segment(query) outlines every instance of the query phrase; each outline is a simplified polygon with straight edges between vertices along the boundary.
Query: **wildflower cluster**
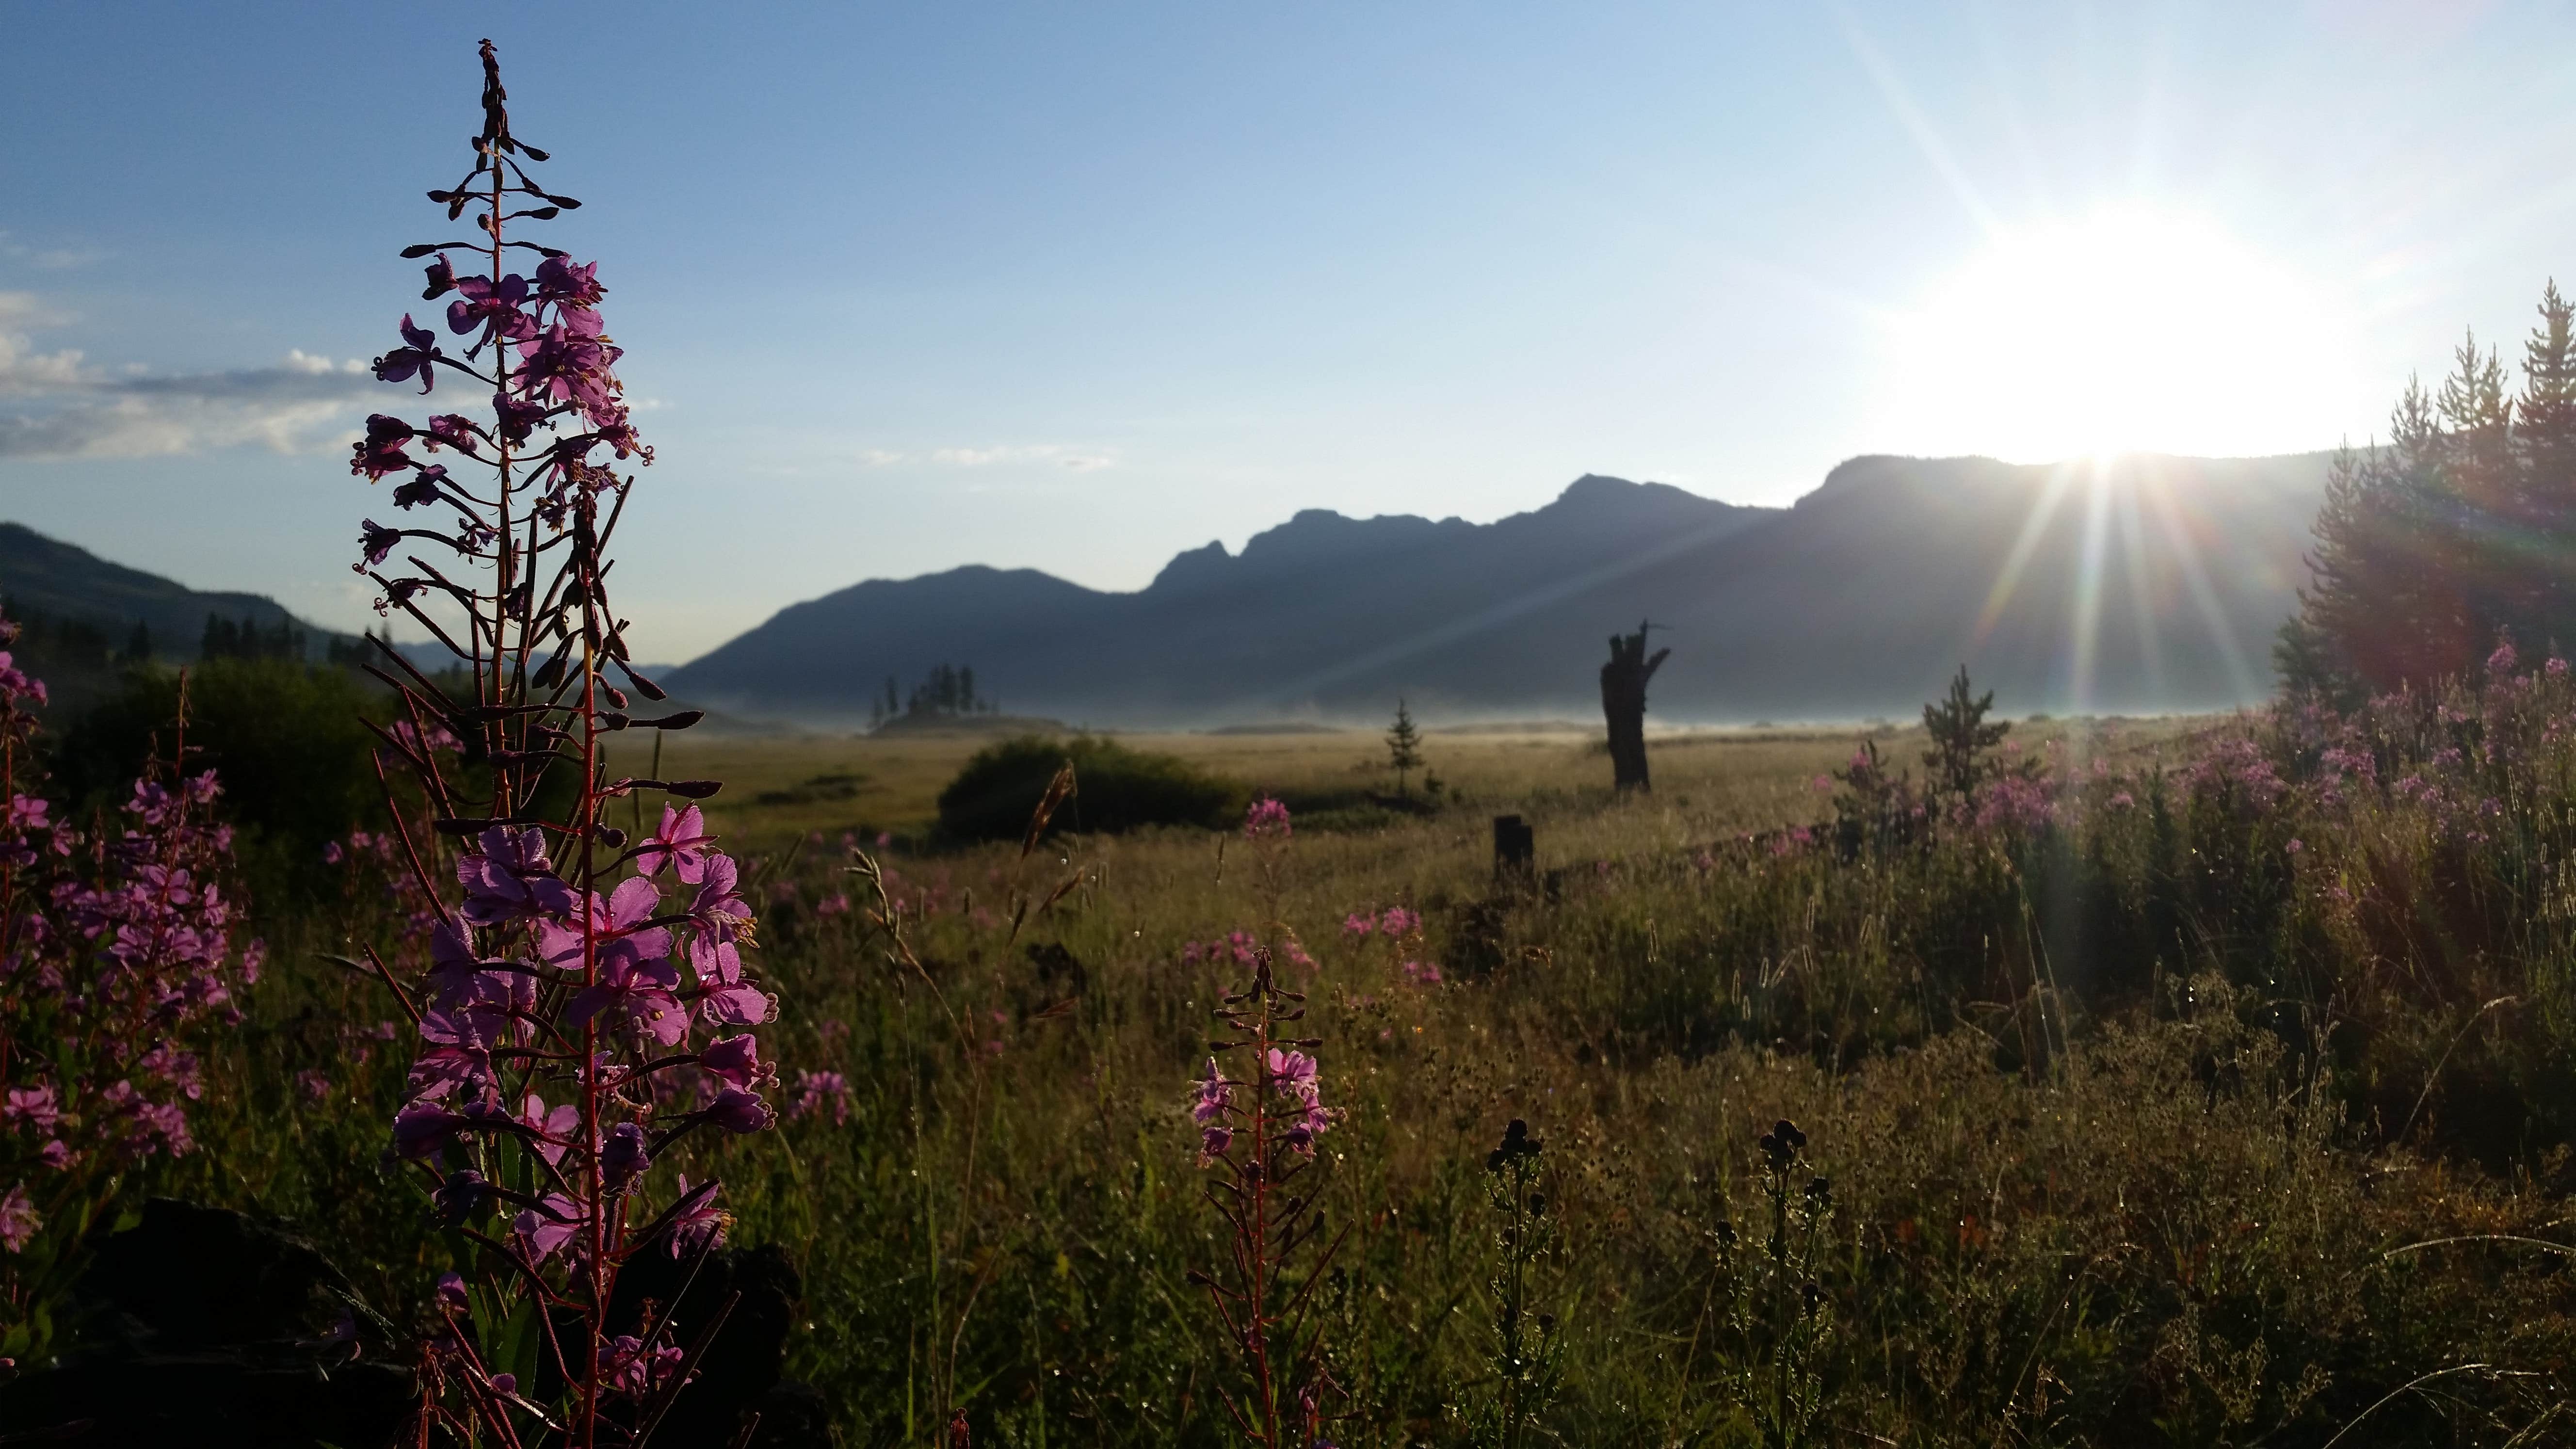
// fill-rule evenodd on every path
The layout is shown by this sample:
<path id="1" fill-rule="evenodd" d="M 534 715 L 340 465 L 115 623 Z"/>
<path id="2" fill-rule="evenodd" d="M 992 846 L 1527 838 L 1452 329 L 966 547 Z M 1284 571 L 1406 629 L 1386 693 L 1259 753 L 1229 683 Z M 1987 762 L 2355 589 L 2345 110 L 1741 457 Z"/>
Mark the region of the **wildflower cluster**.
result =
<path id="1" fill-rule="evenodd" d="M 1243 1376 L 1225 1403 L 1239 1430 L 1266 1449 L 1313 1443 L 1319 1439 L 1322 1396 L 1329 1387 L 1311 1317 L 1313 1294 L 1341 1239 L 1323 1239 L 1327 1225 L 1307 1176 L 1315 1170 L 1316 1144 L 1341 1115 L 1323 1103 L 1319 1065 L 1311 1053 L 1321 1042 L 1284 1035 L 1304 1014 L 1304 996 L 1279 987 L 1267 951 L 1257 953 L 1249 986 L 1226 995 L 1216 1014 L 1226 1030 L 1188 1098 L 1202 1167 L 1216 1170 L 1206 1196 L 1227 1226 L 1228 1257 L 1216 1272 L 1192 1271 L 1192 1280 L 1206 1287 Z M 1248 1065 L 1248 1077 L 1229 1077 L 1219 1057 L 1236 1058 Z M 1301 1282 L 1289 1282 L 1299 1260 L 1306 1260 Z"/>
<path id="2" fill-rule="evenodd" d="M 197 1047 L 209 1029 L 242 1021 L 238 992 L 259 978 L 261 944 L 235 944 L 240 914 L 228 887 L 233 832 L 208 818 L 221 790 L 212 771 L 185 775 L 184 688 L 170 759 L 151 762 L 118 811 L 85 837 L 40 796 L 32 746 L 46 689 L 0 652 L 0 885 L 0 1185 L 0 1351 L 14 1355 L 34 1345 L 33 1308 L 58 1290 L 66 1253 L 115 1191 L 119 1175 L 149 1159 L 192 1152 L 188 1108 L 203 1094 Z M 0 619 L 0 645 L 14 641 L 16 625 Z"/>
<path id="3" fill-rule="evenodd" d="M 697 805 L 716 785 L 611 775 L 605 750 L 611 734 L 695 725 L 697 711 L 636 719 L 628 696 L 665 697 L 635 669 L 606 588 L 608 544 L 634 485 L 601 458 L 650 460 L 621 403 L 595 266 L 505 234 L 510 221 L 549 218 L 579 203 L 543 190 L 528 170 L 546 154 L 512 136 L 493 49 L 483 46 L 485 119 L 466 181 L 430 195 L 453 220 L 473 210 L 479 239 L 413 246 L 405 256 L 432 256 L 424 299 L 448 296 L 447 329 L 467 342 L 460 356 L 405 316 L 402 347 L 377 360 L 378 377 L 433 388 L 443 373 L 488 387 L 488 417 L 372 418 L 351 468 L 371 481 L 397 476 L 396 507 L 453 511 L 452 529 L 363 527 L 360 568 L 383 588 L 379 610 L 400 609 L 454 649 L 472 687 L 454 691 L 387 650 L 377 675 L 396 690 L 405 726 L 381 731 L 380 763 L 410 778 L 429 818 L 416 829 L 389 790 L 399 854 L 433 913 L 424 967 L 404 982 L 372 951 L 367 964 L 396 991 L 420 1041 L 389 1155 L 413 1166 L 431 1212 L 472 1264 L 438 1300 L 442 1324 L 424 1363 L 424 1426 L 514 1444 L 535 1425 L 567 1426 L 575 1442 L 642 1439 L 692 1365 L 664 1324 L 610 1320 L 618 1267 L 638 1253 L 698 1254 L 720 1244 L 727 1223 L 714 1179 L 653 1190 L 652 1172 L 692 1136 L 750 1134 L 772 1126 L 774 1073 L 751 1030 L 777 1014 L 745 956 L 756 940 L 741 867 L 717 848 Z M 445 570 L 414 554 L 398 575 L 382 570 L 407 539 L 451 554 Z M 656 794 L 668 797 L 650 834 L 614 824 Z M 532 276 L 509 269 L 514 249 L 536 254 Z M 439 455 L 489 474 L 470 486 Z M 460 274 L 452 251 L 467 253 L 483 274 Z"/>
<path id="4" fill-rule="evenodd" d="M 1425 921 L 1420 913 L 1400 905 L 1346 912 L 1342 929 L 1345 939 L 1364 947 L 1373 939 L 1383 943 L 1397 972 L 1407 981 L 1417 986 L 1437 986 L 1444 980 L 1440 966 L 1423 958 Z"/>

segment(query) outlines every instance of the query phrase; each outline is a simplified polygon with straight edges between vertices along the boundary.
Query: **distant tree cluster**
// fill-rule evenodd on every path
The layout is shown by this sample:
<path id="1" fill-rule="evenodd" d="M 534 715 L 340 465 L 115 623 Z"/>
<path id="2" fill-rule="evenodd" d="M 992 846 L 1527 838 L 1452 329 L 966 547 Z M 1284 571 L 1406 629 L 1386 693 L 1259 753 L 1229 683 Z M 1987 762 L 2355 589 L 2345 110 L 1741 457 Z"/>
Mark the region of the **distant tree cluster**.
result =
<path id="1" fill-rule="evenodd" d="M 2540 320 L 2524 343 L 2520 392 L 2509 392 L 2506 371 L 2493 348 L 2481 353 L 2472 334 L 2456 351 L 2452 372 L 2432 394 L 2412 380 L 2393 410 L 2387 443 L 2338 455 L 2330 474 L 2300 611 L 2284 628 L 2274 656 L 2285 690 L 2341 699 L 2466 672 L 2505 636 L 2528 646 L 2576 647 L 2576 310 L 2552 281 L 2537 306 Z"/>
<path id="2" fill-rule="evenodd" d="M 134 621 L 121 649 L 115 646 L 110 628 L 89 620 L 55 617 L 24 607 L 15 598 L 0 598 L 0 614 L 20 623 L 21 631 L 15 647 L 18 652 L 55 670 L 99 670 L 116 664 L 139 663 L 151 658 L 152 648 L 148 627 L 140 620 Z"/>
<path id="3" fill-rule="evenodd" d="M 308 636 L 283 615 L 273 626 L 263 627 L 250 616 L 237 621 L 209 613 L 201 639 L 199 653 L 201 659 L 281 659 L 302 660 L 307 656 Z"/>
<path id="4" fill-rule="evenodd" d="M 871 703 L 871 727 L 899 718 L 951 718 L 969 715 L 998 713 L 998 705 L 993 699 L 978 695 L 973 668 L 966 666 L 953 666 L 943 663 L 934 667 L 907 697 L 900 694 L 897 678 L 890 675 L 884 680 L 883 693 Z"/>

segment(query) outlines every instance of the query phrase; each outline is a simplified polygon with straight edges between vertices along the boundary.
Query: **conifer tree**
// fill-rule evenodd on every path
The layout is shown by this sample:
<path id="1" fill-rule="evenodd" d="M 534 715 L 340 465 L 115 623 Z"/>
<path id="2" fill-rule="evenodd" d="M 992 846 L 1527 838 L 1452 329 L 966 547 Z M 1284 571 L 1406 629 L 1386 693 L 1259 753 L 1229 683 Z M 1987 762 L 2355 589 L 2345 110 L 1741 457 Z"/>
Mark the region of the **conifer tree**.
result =
<path id="1" fill-rule="evenodd" d="M 2576 474 L 2576 309 L 2550 280 L 2537 307 L 2540 321 L 2525 341 L 2522 391 L 2515 404 L 2514 439 L 2521 467 L 2521 513 L 2541 564 L 2524 636 L 2539 644 L 2576 645 Z"/>
<path id="2" fill-rule="evenodd" d="M 1923 757 L 1933 788 L 1958 796 L 1963 802 L 1972 800 L 1982 782 L 1996 772 L 1986 756 L 2010 730 L 2009 722 L 1984 722 L 1994 702 L 1991 689 L 1980 696 L 1972 694 L 1968 672 L 1962 663 L 1944 699 L 1924 705 L 1923 721 L 1929 743 Z"/>
<path id="3" fill-rule="evenodd" d="M 1412 721 L 1405 701 L 1401 697 L 1394 721 L 1386 737 L 1390 765 L 1399 775 L 1399 797 L 1409 797 L 1408 778 L 1411 771 L 1421 766 L 1422 760 L 1419 750 L 1419 731 Z"/>

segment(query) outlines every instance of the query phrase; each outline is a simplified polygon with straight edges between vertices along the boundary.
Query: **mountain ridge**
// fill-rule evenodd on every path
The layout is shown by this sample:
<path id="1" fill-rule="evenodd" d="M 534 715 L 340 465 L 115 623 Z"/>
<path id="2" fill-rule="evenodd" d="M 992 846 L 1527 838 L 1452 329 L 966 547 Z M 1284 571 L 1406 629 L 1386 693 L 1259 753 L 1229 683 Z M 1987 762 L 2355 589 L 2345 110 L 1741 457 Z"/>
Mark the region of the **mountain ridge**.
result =
<path id="1" fill-rule="evenodd" d="M 308 647 L 317 654 L 343 635 L 303 620 L 267 595 L 240 591 L 197 591 L 166 577 L 117 563 L 18 523 L 0 521 L 0 591 L 16 608 L 98 626 L 119 646 L 137 621 L 148 627 L 157 654 L 179 658 L 195 657 L 210 615 L 230 621 L 253 620 L 264 633 L 283 622 L 304 633 Z"/>
<path id="2" fill-rule="evenodd" d="M 674 672 L 673 686 L 744 711 L 842 724 L 862 714 L 890 675 L 907 684 L 937 662 L 968 664 L 1013 710 L 1132 725 L 1217 724 L 1281 717 L 1375 719 L 1402 693 L 1421 710 L 1461 719 L 1590 708 L 1603 637 L 1643 616 L 1674 630 L 1675 659 L 1656 683 L 1655 706 L 1666 719 L 1835 718 L 1908 711 L 1963 661 L 2011 707 L 2138 713 L 2247 704 L 2268 693 L 2270 635 L 2290 609 L 2329 455 L 2323 452 L 2230 460 L 2146 454 L 2052 465 L 1868 455 L 1847 459 L 1787 509 L 1725 504 L 1664 484 L 1586 473 L 1544 506 L 1488 523 L 1304 509 L 1229 553 L 1220 542 L 1178 552 L 1143 590 L 1093 590 L 1038 570 L 969 566 L 903 580 L 870 579 L 795 605 Z"/>

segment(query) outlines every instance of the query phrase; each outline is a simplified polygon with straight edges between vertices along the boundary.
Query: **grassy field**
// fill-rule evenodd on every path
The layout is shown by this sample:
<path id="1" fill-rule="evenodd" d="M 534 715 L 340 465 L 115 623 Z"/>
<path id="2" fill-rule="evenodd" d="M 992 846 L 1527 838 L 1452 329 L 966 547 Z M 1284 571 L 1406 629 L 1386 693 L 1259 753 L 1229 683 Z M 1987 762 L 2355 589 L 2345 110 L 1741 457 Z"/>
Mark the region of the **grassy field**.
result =
<path id="1" fill-rule="evenodd" d="M 937 793 L 990 735 L 960 731 L 873 735 L 676 735 L 663 747 L 662 777 L 722 779 L 727 788 L 705 807 L 714 826 L 751 848 L 777 849 L 799 835 L 924 838 L 935 820 Z M 1861 738 L 1875 736 L 1891 757 L 1910 761 L 1923 744 L 1920 725 L 1903 729 L 1813 728 L 1671 731 L 1649 736 L 1655 789 L 1651 811 L 1622 810 L 1612 839 L 1625 846 L 1649 817 L 1666 844 L 1812 822 L 1827 813 L 1814 779 L 1846 764 Z M 1610 803 L 1610 767 L 1598 729 L 1554 726 L 1427 732 L 1423 748 L 1430 771 L 1443 785 L 1440 833 L 1481 835 L 1476 813 L 1515 813 L 1580 830 Z M 1143 733 L 1114 736 L 1130 747 L 1175 755 L 1262 793 L 1335 801 L 1398 791 L 1378 734 L 1354 730 L 1271 734 Z M 2065 744 L 2123 759 L 2208 722 L 2174 718 L 2076 725 L 2039 720 L 2018 726 L 2014 742 L 2035 752 Z M 640 750 L 614 758 L 616 768 L 650 772 L 654 756 Z"/>
<path id="2" fill-rule="evenodd" d="M 1483 1167 L 1509 1117 L 1532 1124 L 1556 1247 L 1528 1269 L 1528 1302 L 1549 1316 L 1556 1388 L 1525 1443 L 2289 1445 L 2563 1443 L 2576 1341 L 2567 1217 L 2576 1025 L 2563 914 L 2576 835 L 2576 745 L 2467 700 L 2429 715 L 2332 723 L 2381 759 L 2371 788 L 2318 769 L 2314 720 L 2291 715 L 2014 731 L 2046 785 L 1919 817 L 1816 781 L 1852 755 L 1854 732 L 1775 730 L 1660 738 L 1652 795 L 1614 799 L 1593 743 L 1569 734 L 1431 734 L 1426 753 L 1451 792 L 1432 814 L 1334 806 L 1269 846 L 1202 828 L 941 849 L 926 832 L 937 790 L 978 741 L 733 737 L 674 747 L 663 774 L 727 778 L 710 816 L 757 860 L 762 972 L 781 993 L 782 1131 L 673 1151 L 726 1183 L 739 1241 L 783 1243 L 805 1274 L 790 1368 L 826 1391 L 846 1445 L 932 1445 L 959 1412 L 980 1444 L 1223 1444 L 1239 1370 L 1191 1276 L 1222 1252 L 1187 1105 L 1217 1001 L 1248 974 L 1227 937 L 1274 948 L 1306 1001 L 1334 1124 L 1318 1152 L 1317 1201 L 1344 1242 L 1317 1288 L 1328 1439 L 1342 1447 L 1496 1442 L 1498 1286 L 1511 1257 Z M 367 983 L 306 962 L 358 940 L 405 948 L 364 875 L 337 905 L 264 922 L 282 961 L 211 1076 L 204 1143 L 164 1184 L 290 1216 L 335 1245 L 380 1302 L 410 1305 L 462 1249 L 422 1225 L 411 1188 L 377 1166 L 404 1069 Z M 1341 801 L 1389 789 L 1369 734 L 1134 738 L 1281 795 Z M 1536 822 L 1540 870 L 1525 881 L 1493 876 L 1487 822 L 1501 810 Z M 884 866 L 884 896 L 851 871 L 845 831 Z M 1758 1142 L 1783 1117 L 1807 1137 L 1783 1162 Z M 1912 764 L 1918 729 L 1884 738 L 1888 761 Z M 1354 934 L 1398 906 L 1419 922 Z"/>

